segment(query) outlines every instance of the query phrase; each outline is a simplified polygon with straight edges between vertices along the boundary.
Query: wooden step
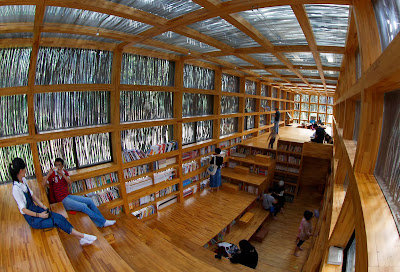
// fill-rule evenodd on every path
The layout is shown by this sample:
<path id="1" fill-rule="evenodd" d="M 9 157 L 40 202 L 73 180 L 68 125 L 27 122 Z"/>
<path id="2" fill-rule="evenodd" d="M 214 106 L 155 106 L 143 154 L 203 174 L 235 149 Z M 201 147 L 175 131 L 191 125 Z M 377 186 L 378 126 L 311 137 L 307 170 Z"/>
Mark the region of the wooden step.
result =
<path id="1" fill-rule="evenodd" d="M 239 220 L 239 224 L 244 225 L 250 222 L 251 220 L 254 216 L 254 214 L 250 212 L 246 212 Z"/>
<path id="2" fill-rule="evenodd" d="M 221 189 L 226 191 L 229 192 L 235 192 L 239 191 L 239 186 L 237 184 L 227 183 L 229 182 L 225 182 L 223 183 L 222 184 Z"/>

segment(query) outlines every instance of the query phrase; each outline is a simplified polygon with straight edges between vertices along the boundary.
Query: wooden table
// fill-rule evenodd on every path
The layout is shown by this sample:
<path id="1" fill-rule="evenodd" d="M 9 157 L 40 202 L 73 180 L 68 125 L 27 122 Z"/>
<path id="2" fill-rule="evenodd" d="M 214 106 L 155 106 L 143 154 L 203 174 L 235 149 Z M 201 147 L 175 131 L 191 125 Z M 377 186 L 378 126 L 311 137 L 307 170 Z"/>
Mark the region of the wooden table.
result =
<path id="1" fill-rule="evenodd" d="M 268 176 L 265 176 L 257 174 L 250 173 L 246 174 L 235 172 L 235 170 L 231 168 L 225 168 L 221 169 L 221 176 L 234 180 L 242 182 L 249 185 L 256 186 L 258 189 L 258 194 L 260 194 L 264 191 L 268 184 Z"/>

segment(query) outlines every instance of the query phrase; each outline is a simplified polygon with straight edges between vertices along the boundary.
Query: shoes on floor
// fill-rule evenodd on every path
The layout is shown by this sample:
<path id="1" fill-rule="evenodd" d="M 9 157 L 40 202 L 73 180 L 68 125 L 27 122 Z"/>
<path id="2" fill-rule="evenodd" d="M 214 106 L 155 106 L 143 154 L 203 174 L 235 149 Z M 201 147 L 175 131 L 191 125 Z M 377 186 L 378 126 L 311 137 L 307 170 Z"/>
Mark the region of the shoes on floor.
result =
<path id="1" fill-rule="evenodd" d="M 114 220 L 106 220 L 106 221 L 103 227 L 107 227 L 115 224 L 117 222 Z"/>

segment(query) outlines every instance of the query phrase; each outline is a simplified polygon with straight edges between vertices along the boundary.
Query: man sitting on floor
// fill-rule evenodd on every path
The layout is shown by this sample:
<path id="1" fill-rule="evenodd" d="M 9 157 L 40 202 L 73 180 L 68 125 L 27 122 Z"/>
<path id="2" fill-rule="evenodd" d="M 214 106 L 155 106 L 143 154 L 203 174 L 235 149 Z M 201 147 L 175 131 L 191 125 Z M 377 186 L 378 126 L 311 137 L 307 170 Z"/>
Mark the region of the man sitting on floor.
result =
<path id="1" fill-rule="evenodd" d="M 56 202 L 62 202 L 66 210 L 75 211 L 79 211 L 84 213 L 88 215 L 96 225 L 98 227 L 105 227 L 113 225 L 117 221 L 113 220 L 106 220 L 91 199 L 86 197 L 75 195 L 71 195 L 68 189 L 68 185 L 73 183 L 72 182 L 67 171 L 63 170 L 64 162 L 61 158 L 57 158 L 54 163 L 55 169 L 50 169 L 49 173 L 43 178 L 42 185 L 45 186 L 48 182 L 49 186 L 49 195 L 54 193 L 54 197 Z"/>
<path id="2" fill-rule="evenodd" d="M 271 187 L 268 191 L 268 194 L 264 194 L 263 197 L 262 201 L 262 205 L 265 210 L 269 210 L 273 217 L 273 219 L 277 219 L 276 217 L 279 211 L 278 200 L 273 197 L 272 194 L 272 189 Z"/>

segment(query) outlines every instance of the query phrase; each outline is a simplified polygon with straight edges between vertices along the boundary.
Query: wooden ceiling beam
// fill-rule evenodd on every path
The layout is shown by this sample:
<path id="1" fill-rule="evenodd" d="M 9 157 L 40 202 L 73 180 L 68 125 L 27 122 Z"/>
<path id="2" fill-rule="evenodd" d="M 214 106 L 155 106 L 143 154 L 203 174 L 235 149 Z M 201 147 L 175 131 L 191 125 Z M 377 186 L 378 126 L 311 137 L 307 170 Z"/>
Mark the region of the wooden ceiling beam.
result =
<path id="1" fill-rule="evenodd" d="M 8 39 L 0 39 L 0 48 L 6 48 L 23 47 L 31 47 L 33 43 L 33 38 L 12 38 Z"/>
<path id="2" fill-rule="evenodd" d="M 291 5 L 291 7 L 302 29 L 313 55 L 318 71 L 325 89 L 326 91 L 326 83 L 321 59 L 319 54 L 317 51 L 317 45 L 311 24 L 306 11 L 304 5 L 300 4 L 302 5 Z"/>
<path id="3" fill-rule="evenodd" d="M 0 24 L 0 33 L 24 33 L 29 32 L 33 33 L 34 29 L 34 23 L 29 22 L 27 23 L 4 23 Z"/>
<path id="4" fill-rule="evenodd" d="M 317 66 L 313 66 L 297 65 L 293 65 L 294 68 L 302 70 L 318 70 Z M 266 65 L 262 68 L 265 69 L 287 69 L 287 66 L 283 65 Z M 333 67 L 323 66 L 323 70 L 328 71 L 340 71 L 340 67 Z M 241 66 L 242 68 L 249 69 L 258 69 L 257 67 L 251 66 Z"/>

